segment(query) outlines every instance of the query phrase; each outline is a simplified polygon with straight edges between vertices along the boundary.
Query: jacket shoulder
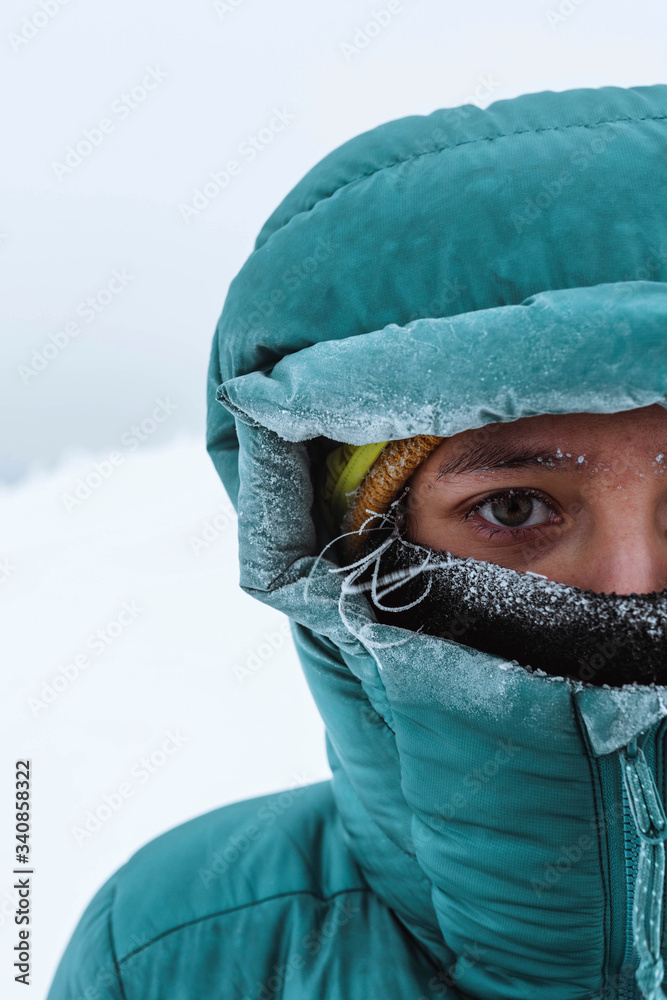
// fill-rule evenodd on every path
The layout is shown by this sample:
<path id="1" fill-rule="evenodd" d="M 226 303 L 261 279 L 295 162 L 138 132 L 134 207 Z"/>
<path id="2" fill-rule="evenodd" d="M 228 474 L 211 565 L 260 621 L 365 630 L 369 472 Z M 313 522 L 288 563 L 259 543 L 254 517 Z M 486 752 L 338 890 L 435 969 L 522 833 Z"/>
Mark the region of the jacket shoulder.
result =
<path id="1" fill-rule="evenodd" d="M 156 969 L 161 969 L 162 985 L 170 981 L 167 969 L 179 976 L 187 962 L 198 967 L 198 975 L 224 982 L 235 950 L 247 958 L 250 932 L 256 941 L 258 932 L 268 955 L 279 928 L 288 919 L 297 923 L 304 939 L 312 932 L 313 913 L 341 906 L 346 897 L 371 893 L 340 832 L 330 780 L 227 805 L 194 818 L 149 841 L 103 884 L 84 911 L 61 959 L 46 1000 L 78 1000 L 83 997 L 99 1000 L 123 1000 L 127 996 L 146 996 Z"/>

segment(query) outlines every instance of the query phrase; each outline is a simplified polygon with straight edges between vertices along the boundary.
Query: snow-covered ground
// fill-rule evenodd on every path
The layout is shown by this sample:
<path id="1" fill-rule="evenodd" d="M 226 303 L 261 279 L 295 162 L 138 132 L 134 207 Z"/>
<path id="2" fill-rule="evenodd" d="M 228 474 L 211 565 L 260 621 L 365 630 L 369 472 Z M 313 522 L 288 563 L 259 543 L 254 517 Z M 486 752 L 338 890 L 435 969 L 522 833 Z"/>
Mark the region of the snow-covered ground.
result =
<path id="1" fill-rule="evenodd" d="M 1 492 L 0 610 L 3 641 L 2 755 L 0 850 L 0 948 L 5 964 L 1 979 L 6 983 L 17 929 L 14 924 L 15 894 L 12 890 L 13 824 L 9 806 L 16 760 L 29 758 L 32 771 L 33 943 L 32 996 L 43 998 L 61 953 L 85 905 L 99 885 L 140 846 L 167 829 L 225 803 L 329 777 L 322 724 L 304 680 L 284 616 L 243 593 L 238 586 L 236 518 L 201 439 L 183 437 L 172 444 L 123 453 L 123 461 L 99 473 L 91 456 L 73 458 L 57 472 Z M 24 996 L 13 981 L 3 997 Z"/>

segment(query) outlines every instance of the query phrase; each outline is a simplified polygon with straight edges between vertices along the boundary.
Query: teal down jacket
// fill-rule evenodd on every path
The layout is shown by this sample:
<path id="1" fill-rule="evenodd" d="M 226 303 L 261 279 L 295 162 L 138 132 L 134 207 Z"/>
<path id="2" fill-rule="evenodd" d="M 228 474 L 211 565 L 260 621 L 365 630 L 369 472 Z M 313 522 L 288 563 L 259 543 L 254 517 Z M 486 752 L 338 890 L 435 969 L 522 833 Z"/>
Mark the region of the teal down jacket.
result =
<path id="1" fill-rule="evenodd" d="M 333 780 L 219 808 L 170 830 L 142 847 L 101 887 L 85 911 L 56 972 L 48 1000 L 369 1000 L 620 1000 L 661 998 L 664 855 L 660 813 L 666 782 L 667 689 L 651 685 L 610 688 L 546 675 L 455 642 L 378 623 L 365 594 L 350 594 L 340 615 L 341 577 L 331 551 L 316 559 L 327 538 L 314 501 L 315 466 L 336 442 L 359 444 L 429 434 L 442 436 L 537 414 L 610 413 L 667 402 L 667 85 L 548 91 L 393 120 L 347 141 L 316 164 L 274 210 L 229 290 L 214 339 L 208 386 L 208 451 L 239 514 L 240 583 L 245 592 L 288 615 L 305 675 L 324 722 Z"/>

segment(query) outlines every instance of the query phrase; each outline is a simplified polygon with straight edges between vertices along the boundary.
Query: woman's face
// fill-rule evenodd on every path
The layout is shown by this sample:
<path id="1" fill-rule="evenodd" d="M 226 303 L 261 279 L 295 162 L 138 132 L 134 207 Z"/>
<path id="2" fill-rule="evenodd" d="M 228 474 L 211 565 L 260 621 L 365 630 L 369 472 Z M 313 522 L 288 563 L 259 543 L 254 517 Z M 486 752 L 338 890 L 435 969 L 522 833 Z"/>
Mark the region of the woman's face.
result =
<path id="1" fill-rule="evenodd" d="M 407 499 L 407 536 L 411 541 L 518 570 L 539 573 L 554 581 L 598 592 L 625 594 L 666 590 L 667 584 L 667 410 L 658 404 L 613 414 L 539 415 L 459 433 L 443 441 L 413 475 Z"/>

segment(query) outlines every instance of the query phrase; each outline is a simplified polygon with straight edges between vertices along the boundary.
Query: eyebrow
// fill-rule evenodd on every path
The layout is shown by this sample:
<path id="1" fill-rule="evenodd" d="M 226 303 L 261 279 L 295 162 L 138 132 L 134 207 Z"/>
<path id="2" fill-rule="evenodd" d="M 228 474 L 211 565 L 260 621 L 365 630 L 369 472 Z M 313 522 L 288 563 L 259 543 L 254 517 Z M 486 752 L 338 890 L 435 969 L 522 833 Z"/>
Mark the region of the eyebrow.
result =
<path id="1" fill-rule="evenodd" d="M 458 475 L 496 469 L 547 468 L 553 471 L 565 471 L 568 464 L 573 463 L 575 468 L 579 467 L 578 457 L 560 450 L 553 452 L 547 445 L 537 450 L 535 445 L 529 446 L 507 442 L 483 442 L 456 457 L 444 459 L 439 467 L 436 480 L 446 475 Z M 554 462 L 561 462 L 556 466 Z"/>

